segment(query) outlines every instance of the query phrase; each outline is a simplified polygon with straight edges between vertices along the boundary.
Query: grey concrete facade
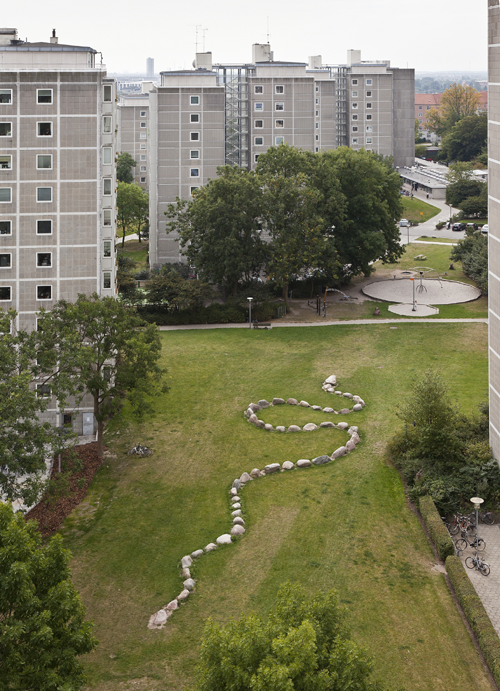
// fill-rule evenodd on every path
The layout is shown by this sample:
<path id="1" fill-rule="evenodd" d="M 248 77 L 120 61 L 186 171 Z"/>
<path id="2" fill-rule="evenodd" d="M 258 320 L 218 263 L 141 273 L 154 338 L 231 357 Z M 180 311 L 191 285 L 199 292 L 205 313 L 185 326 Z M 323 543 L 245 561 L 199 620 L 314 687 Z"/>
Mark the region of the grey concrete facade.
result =
<path id="1" fill-rule="evenodd" d="M 131 171 L 134 178 L 134 182 L 147 191 L 149 187 L 149 168 L 148 141 L 150 133 L 149 118 L 149 93 L 137 95 L 122 95 L 119 99 L 117 112 L 118 122 L 117 151 L 129 153 L 138 164 Z"/>

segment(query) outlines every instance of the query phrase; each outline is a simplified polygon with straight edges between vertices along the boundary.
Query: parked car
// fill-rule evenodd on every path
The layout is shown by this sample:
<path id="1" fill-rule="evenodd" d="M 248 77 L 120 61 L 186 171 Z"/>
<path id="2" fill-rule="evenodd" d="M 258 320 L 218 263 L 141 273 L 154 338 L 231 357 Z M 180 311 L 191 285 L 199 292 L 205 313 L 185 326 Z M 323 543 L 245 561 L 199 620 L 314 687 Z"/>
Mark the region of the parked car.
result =
<path id="1" fill-rule="evenodd" d="M 466 224 L 457 222 L 452 225 L 452 230 L 455 231 L 461 231 L 465 230 L 466 226 Z"/>
<path id="2" fill-rule="evenodd" d="M 466 229 L 471 230 L 477 231 L 478 229 L 478 225 L 475 223 L 467 223 L 466 225 Z"/>
<path id="3" fill-rule="evenodd" d="M 408 220 L 406 219 L 401 219 L 399 223 L 400 227 L 408 227 L 410 225 Z"/>
<path id="4" fill-rule="evenodd" d="M 482 226 L 481 230 L 482 234 L 487 235 L 489 231 L 489 227 L 488 224 L 486 224 Z"/>

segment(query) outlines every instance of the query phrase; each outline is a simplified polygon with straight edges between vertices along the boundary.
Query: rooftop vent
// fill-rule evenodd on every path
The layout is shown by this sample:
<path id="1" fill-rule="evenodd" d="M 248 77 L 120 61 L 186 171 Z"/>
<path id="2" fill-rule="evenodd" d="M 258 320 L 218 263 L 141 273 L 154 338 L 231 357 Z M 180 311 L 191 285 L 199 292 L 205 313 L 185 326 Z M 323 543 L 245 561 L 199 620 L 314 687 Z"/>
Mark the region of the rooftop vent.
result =
<path id="1" fill-rule="evenodd" d="M 56 29 L 53 29 L 52 31 L 52 35 L 50 39 L 50 43 L 55 44 L 59 43 L 58 42 L 58 38 L 56 35 Z"/>

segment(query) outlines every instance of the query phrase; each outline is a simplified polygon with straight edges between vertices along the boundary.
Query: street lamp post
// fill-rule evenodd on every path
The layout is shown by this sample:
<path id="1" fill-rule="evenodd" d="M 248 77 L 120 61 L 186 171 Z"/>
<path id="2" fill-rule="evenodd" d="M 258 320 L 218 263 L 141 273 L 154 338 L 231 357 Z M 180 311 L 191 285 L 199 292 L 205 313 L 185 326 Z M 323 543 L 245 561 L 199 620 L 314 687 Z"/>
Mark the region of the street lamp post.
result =
<path id="1" fill-rule="evenodd" d="M 413 289 L 413 298 L 412 311 L 416 311 L 415 291 L 415 285 L 414 278 L 409 279 L 411 280 Z"/>
<path id="2" fill-rule="evenodd" d="M 252 328 L 252 324 L 251 313 L 252 302 L 253 298 L 252 297 L 248 297 L 247 299 L 249 303 L 249 325 L 250 329 Z"/>
<path id="3" fill-rule="evenodd" d="M 452 212 L 452 204 L 448 204 L 448 205 L 450 209 L 450 216 L 449 220 L 451 224 Z"/>
<path id="4" fill-rule="evenodd" d="M 470 501 L 474 506 L 476 518 L 476 558 L 479 558 L 478 549 L 479 544 L 478 527 L 479 520 L 478 517 L 478 511 L 481 505 L 485 501 L 481 498 L 477 497 L 473 497 Z"/>

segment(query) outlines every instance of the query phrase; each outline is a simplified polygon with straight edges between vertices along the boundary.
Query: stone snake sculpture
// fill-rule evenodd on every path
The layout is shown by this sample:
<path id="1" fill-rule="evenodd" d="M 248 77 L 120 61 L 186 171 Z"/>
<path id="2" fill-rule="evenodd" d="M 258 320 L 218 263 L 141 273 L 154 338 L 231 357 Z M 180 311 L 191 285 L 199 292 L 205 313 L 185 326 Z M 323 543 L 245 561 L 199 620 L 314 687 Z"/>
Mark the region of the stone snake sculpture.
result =
<path id="1" fill-rule="evenodd" d="M 259 419 L 257 413 L 270 406 L 290 405 L 297 406 L 334 415 L 344 415 L 362 410 L 366 403 L 358 396 L 337 390 L 337 380 L 335 375 L 331 375 L 322 383 L 323 390 L 339 397 L 345 406 L 346 401 L 352 401 L 353 405 L 352 409 L 346 407 L 336 410 L 331 407 L 323 407 L 291 398 L 286 401 L 282 398 L 274 398 L 271 403 L 264 399 L 254 403 L 250 403 L 245 412 L 245 416 L 249 423 L 270 432 L 274 431 L 279 433 L 310 432 L 320 428 L 336 428 L 346 432 L 350 438 L 345 445 L 338 448 L 330 455 L 322 455 L 312 459 L 300 459 L 295 463 L 286 460 L 283 464 L 275 463 L 268 464 L 262 469 L 255 468 L 249 473 L 243 472 L 241 476 L 233 481 L 230 493 L 231 528 L 230 532 L 222 535 L 202 549 L 198 549 L 181 559 L 181 577 L 183 581 L 183 588 L 179 595 L 149 618 L 148 628 L 153 629 L 163 628 L 169 618 L 189 597 L 195 586 L 195 582 L 190 573 L 190 568 L 194 560 L 216 549 L 219 545 L 230 544 L 234 537 L 242 536 L 245 532 L 245 522 L 242 516 L 240 492 L 246 484 L 254 479 L 279 472 L 284 472 L 325 464 L 354 450 L 360 441 L 358 426 L 349 426 L 347 422 L 334 423 L 329 421 L 318 424 L 308 423 L 302 427 L 295 425 L 275 427 Z"/>

